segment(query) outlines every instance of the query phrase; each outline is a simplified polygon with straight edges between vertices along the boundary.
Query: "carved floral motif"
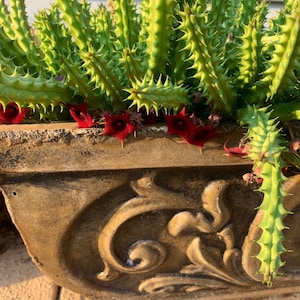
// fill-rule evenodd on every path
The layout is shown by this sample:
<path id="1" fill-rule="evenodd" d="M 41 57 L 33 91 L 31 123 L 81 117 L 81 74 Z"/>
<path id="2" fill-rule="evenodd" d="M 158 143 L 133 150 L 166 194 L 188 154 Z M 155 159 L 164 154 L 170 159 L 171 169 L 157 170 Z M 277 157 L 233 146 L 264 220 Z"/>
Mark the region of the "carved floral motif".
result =
<path id="1" fill-rule="evenodd" d="M 158 269 L 165 262 L 168 251 L 165 243 L 152 240 L 138 240 L 129 247 L 127 261 L 122 261 L 116 254 L 114 244 L 115 234 L 120 226 L 128 220 L 146 212 L 174 209 L 179 210 L 168 222 L 166 231 L 169 235 L 178 240 L 187 233 L 192 237 L 191 241 L 186 245 L 185 254 L 190 263 L 182 266 L 176 274 L 161 274 L 145 279 L 139 286 L 139 291 L 147 293 L 173 291 L 179 286 L 180 290 L 191 291 L 204 288 L 227 288 L 229 284 L 240 285 L 246 285 L 251 283 L 251 279 L 243 272 L 241 265 L 241 250 L 235 247 L 235 238 L 231 222 L 231 212 L 226 203 L 226 192 L 230 182 L 223 180 L 214 180 L 205 186 L 198 203 L 190 200 L 184 195 L 166 190 L 155 184 L 155 171 L 151 174 L 136 181 L 131 182 L 132 189 L 137 193 L 136 197 L 130 199 L 120 206 L 104 227 L 99 236 L 98 243 L 99 252 L 105 267 L 103 271 L 98 274 L 98 279 L 102 281 L 113 281 L 123 273 L 135 274 L 151 272 Z M 224 244 L 224 250 L 214 247 L 205 244 L 201 237 L 204 233 L 213 235 Z"/>
<path id="2" fill-rule="evenodd" d="M 48 274 L 54 274 L 53 278 L 59 284 L 82 294 L 108 299 L 117 298 L 126 295 L 127 299 L 151 299 L 162 293 L 164 298 L 184 298 L 187 292 L 191 298 L 202 296 L 250 292 L 265 289 L 256 273 L 259 267 L 259 263 L 254 256 L 259 249 L 255 241 L 259 236 L 258 224 L 262 214 L 254 209 L 259 206 L 261 199 L 260 195 L 238 179 L 245 171 L 244 167 L 234 169 L 240 174 L 231 175 L 231 167 L 221 168 L 196 168 L 144 169 L 82 173 L 38 174 L 29 177 L 11 176 L 2 187 L 9 209 L 14 211 L 15 222 L 21 232 L 30 253 L 40 268 Z M 293 250 L 282 258 L 288 262 L 282 270 L 284 275 L 274 281 L 274 287 L 300 286 L 299 239 L 300 230 L 298 224 L 300 213 L 300 176 L 296 176 L 287 182 L 285 190 L 289 195 L 285 200 L 286 208 L 295 214 L 286 216 L 284 222 L 291 228 L 286 232 L 287 240 L 287 248 Z"/>

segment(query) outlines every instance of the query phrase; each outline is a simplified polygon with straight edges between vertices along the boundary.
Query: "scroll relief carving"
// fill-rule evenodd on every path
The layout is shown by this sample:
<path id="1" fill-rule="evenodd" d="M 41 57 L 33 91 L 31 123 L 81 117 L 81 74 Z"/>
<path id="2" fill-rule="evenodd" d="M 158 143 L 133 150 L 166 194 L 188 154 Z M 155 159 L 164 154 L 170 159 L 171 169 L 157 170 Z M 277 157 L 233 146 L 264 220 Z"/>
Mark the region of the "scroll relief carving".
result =
<path id="1" fill-rule="evenodd" d="M 243 270 L 241 262 L 242 258 L 241 250 L 235 247 L 236 242 L 233 227 L 231 223 L 231 212 L 226 203 L 226 192 L 229 183 L 224 180 L 216 180 L 208 183 L 203 190 L 198 203 L 194 201 L 189 201 L 186 196 L 162 188 L 155 184 L 155 173 L 151 174 L 131 183 L 132 189 L 136 192 L 137 196 L 122 204 L 109 220 L 103 228 L 98 239 L 98 250 L 105 267 L 97 276 L 98 280 L 105 282 L 112 282 L 124 274 L 147 274 L 137 288 L 137 291 L 144 293 L 174 292 L 178 291 L 191 292 L 201 289 L 219 289 L 228 288 L 233 285 L 244 286 L 253 283 Z M 120 226 L 131 219 L 147 212 L 170 210 L 174 212 L 168 220 L 165 230 L 169 244 L 173 241 L 175 245 L 170 245 L 165 241 L 146 239 L 142 239 L 135 242 L 129 247 L 127 259 L 120 258 L 115 249 L 115 234 Z M 182 265 L 177 265 L 177 269 L 167 272 L 163 267 L 168 258 L 170 247 L 177 247 L 181 245 L 179 251 L 184 253 L 186 259 Z M 219 247 L 208 245 L 202 237 L 206 235 L 212 236 L 223 246 Z"/>

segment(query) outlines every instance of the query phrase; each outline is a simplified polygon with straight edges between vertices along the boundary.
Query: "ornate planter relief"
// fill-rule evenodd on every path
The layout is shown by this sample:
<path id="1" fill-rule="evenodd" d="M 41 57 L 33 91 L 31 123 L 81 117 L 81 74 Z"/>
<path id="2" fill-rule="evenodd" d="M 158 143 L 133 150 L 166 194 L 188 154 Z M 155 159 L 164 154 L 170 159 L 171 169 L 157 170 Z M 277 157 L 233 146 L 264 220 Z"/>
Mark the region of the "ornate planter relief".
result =
<path id="1" fill-rule="evenodd" d="M 161 296 L 166 298 L 183 297 L 195 298 L 201 296 L 232 294 L 242 298 L 243 293 L 268 289 L 259 282 L 257 261 L 253 257 L 259 249 L 253 241 L 259 236 L 259 230 L 255 225 L 260 217 L 255 210 L 261 201 L 260 195 L 242 182 L 241 177 L 251 167 L 228 158 L 224 159 L 234 164 L 225 166 L 205 166 L 199 153 L 199 165 L 185 167 L 182 159 L 176 167 L 167 161 L 167 168 L 160 166 L 135 168 L 130 170 L 123 167 L 119 170 L 100 161 L 99 155 L 94 157 L 99 169 L 79 171 L 75 163 L 72 171 L 70 166 L 63 166 L 60 171 L 57 166 L 44 165 L 45 171 L 33 170 L 34 160 L 24 163 L 25 151 L 23 157 L 19 154 L 29 146 L 24 140 L 22 144 L 12 142 L 8 150 L 2 147 L 1 154 L 10 158 L 10 162 L 2 163 L 2 168 L 6 168 L 1 187 L 5 196 L 7 207 L 27 246 L 29 253 L 40 269 L 61 285 L 83 294 L 109 299 L 116 298 L 144 299 Z M 285 205 L 296 213 L 286 218 L 287 225 L 292 224 L 288 234 L 287 248 L 294 251 L 285 255 L 286 267 L 282 268 L 283 276 L 273 282 L 275 288 L 290 286 L 293 291 L 299 286 L 300 279 L 299 246 L 299 230 L 298 221 L 300 199 L 295 196 L 289 196 Z M 107 151 L 114 152 L 105 148 L 110 139 L 96 143 L 86 143 L 87 137 L 78 136 L 72 131 L 68 131 L 69 143 L 54 142 L 43 142 L 37 146 L 30 145 L 31 150 L 43 152 L 45 148 L 54 155 L 64 149 L 72 154 L 79 151 L 81 156 L 103 152 L 102 158 Z M 297 195 L 300 178 L 296 177 L 287 183 L 287 191 Z M 151 138 L 152 148 L 142 150 L 144 157 L 158 154 L 156 140 Z M 134 140 L 122 150 L 116 141 L 120 155 L 130 147 L 140 148 L 140 140 Z M 181 150 L 194 151 L 183 145 L 176 144 Z M 159 140 L 159 144 L 174 142 L 165 138 Z M 214 149 L 216 140 L 207 146 Z M 118 165 L 126 165 L 120 160 Z M 62 157 L 56 160 L 64 161 Z"/>
<path id="2" fill-rule="evenodd" d="M 212 216 L 211 220 L 201 210 L 199 203 L 189 200 L 182 194 L 176 194 L 158 187 L 153 181 L 154 177 L 145 177 L 131 184 L 131 186 L 138 195 L 122 205 L 105 226 L 100 235 L 98 242 L 99 252 L 106 269 L 98 275 L 99 280 L 110 281 L 114 280 L 122 273 L 134 274 L 150 272 L 160 267 L 167 259 L 167 250 L 163 242 L 151 240 L 141 240 L 134 243 L 130 247 L 126 264 L 118 259 L 117 255 L 112 251 L 114 234 L 121 225 L 133 217 L 153 211 L 172 210 L 184 210 L 174 215 L 163 230 L 164 234 L 176 238 L 175 243 L 169 244 L 176 247 L 177 239 L 183 239 L 181 235 L 185 230 L 196 229 L 195 233 L 190 236 L 195 238 L 187 244 L 187 248 L 182 250 L 192 264 L 181 267 L 179 274 L 160 276 L 143 281 L 139 286 L 139 291 L 151 292 L 172 288 L 176 286 L 207 287 L 218 287 L 223 285 L 212 279 L 204 280 L 193 275 L 205 274 L 237 284 L 245 284 L 233 272 L 235 268 L 235 260 L 239 253 L 234 247 L 234 236 L 230 223 L 230 212 L 225 205 L 224 191 L 227 184 L 224 180 L 213 181 L 204 189 L 202 197 L 202 205 L 206 213 Z M 225 245 L 225 251 L 223 257 L 218 253 L 211 255 L 205 245 L 197 235 L 201 235 L 201 233 L 216 234 Z M 215 257 L 219 262 L 223 260 L 223 265 L 216 264 Z M 192 275 L 187 281 L 187 275 Z M 190 213 L 193 209 L 196 214 Z"/>

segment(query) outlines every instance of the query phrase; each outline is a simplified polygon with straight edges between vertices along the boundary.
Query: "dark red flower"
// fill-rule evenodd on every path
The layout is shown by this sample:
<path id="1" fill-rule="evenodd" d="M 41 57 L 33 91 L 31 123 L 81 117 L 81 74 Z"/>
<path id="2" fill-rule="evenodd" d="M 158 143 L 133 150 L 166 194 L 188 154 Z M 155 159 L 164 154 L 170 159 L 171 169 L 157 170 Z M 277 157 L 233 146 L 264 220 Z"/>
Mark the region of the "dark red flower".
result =
<path id="1" fill-rule="evenodd" d="M 190 132 L 194 130 L 194 129 L 198 127 L 192 122 L 190 118 L 188 118 L 185 114 L 185 108 L 183 108 L 180 112 L 174 115 L 169 116 L 167 115 L 164 116 L 167 124 L 168 129 L 167 134 L 173 134 L 178 135 L 186 139 Z"/>
<path id="2" fill-rule="evenodd" d="M 185 140 L 186 140 L 187 143 L 199 146 L 201 153 L 202 151 L 203 145 L 209 140 L 213 138 L 216 134 L 216 131 L 210 126 L 200 126 L 193 129 L 193 130 L 189 132 Z"/>
<path id="3" fill-rule="evenodd" d="M 131 123 L 129 113 L 125 113 L 121 115 L 112 115 L 108 114 L 104 115 L 105 119 L 105 126 L 103 131 L 102 134 L 106 134 L 114 136 L 120 140 L 123 148 L 123 142 L 127 135 L 137 130 L 137 127 Z"/>
<path id="4" fill-rule="evenodd" d="M 92 118 L 88 112 L 87 111 L 87 104 L 85 103 L 79 104 L 81 105 L 71 104 L 67 103 L 66 106 L 69 110 L 70 114 L 77 123 L 79 128 L 88 128 L 94 126 L 95 124 L 92 119 Z"/>
<path id="5" fill-rule="evenodd" d="M 248 155 L 248 152 L 250 147 L 247 145 L 243 147 L 240 146 L 236 147 L 230 147 L 228 148 L 226 144 L 228 143 L 226 142 L 223 147 L 223 148 L 226 152 L 228 156 L 242 157 Z"/>
<path id="6" fill-rule="evenodd" d="M 29 109 L 27 108 L 20 108 L 15 102 L 11 102 L 6 105 L 5 109 L 4 111 L 3 106 L 4 105 L 0 104 L 0 123 L 7 124 L 17 124 L 22 123 L 26 115 L 29 111 Z"/>

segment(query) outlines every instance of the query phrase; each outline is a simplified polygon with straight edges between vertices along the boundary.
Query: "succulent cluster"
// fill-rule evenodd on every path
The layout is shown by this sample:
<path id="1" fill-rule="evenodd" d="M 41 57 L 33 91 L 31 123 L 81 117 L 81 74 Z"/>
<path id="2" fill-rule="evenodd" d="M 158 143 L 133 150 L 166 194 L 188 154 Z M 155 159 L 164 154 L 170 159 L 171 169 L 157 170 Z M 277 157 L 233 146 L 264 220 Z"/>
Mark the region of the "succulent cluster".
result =
<path id="1" fill-rule="evenodd" d="M 280 128 L 282 123 L 300 118 L 300 0 L 285 0 L 283 7 L 272 20 L 267 17 L 269 5 L 266 1 L 244 0 L 238 1 L 206 0 L 142 0 L 139 5 L 132 0 L 111 0 L 112 10 L 101 4 L 92 12 L 89 2 L 82 0 L 56 0 L 52 6 L 39 12 L 32 27 L 28 23 L 24 0 L 10 0 L 10 6 L 0 0 L 0 102 L 4 111 L 6 107 L 13 113 L 18 106 L 21 112 L 30 108 L 41 116 L 62 115 L 65 108 L 69 108 L 71 115 L 88 121 L 89 127 L 94 124 L 87 111 L 101 111 L 110 122 L 113 114 L 118 114 L 128 130 L 133 130 L 129 123 L 128 112 L 163 113 L 186 119 L 178 113 L 183 108 L 198 117 L 207 118 L 207 110 L 219 114 L 224 119 L 229 118 L 248 125 L 248 156 L 254 163 L 254 170 L 262 179 L 260 190 L 265 196 L 261 208 L 266 216 L 260 224 L 263 232 L 258 242 L 262 249 L 257 257 L 261 262 L 261 271 L 269 285 L 281 265 L 280 255 L 284 253 L 281 216 L 286 213 L 281 201 L 284 194 L 281 189 L 281 184 L 285 179 L 281 172 L 283 165 L 282 156 L 288 147 L 283 147 Z M 202 103 L 195 101 L 195 94 L 200 94 Z M 299 165 L 299 157 L 289 160 Z M 188 139 L 190 133 L 185 133 L 184 138 Z M 270 184 L 273 179 L 278 185 Z M 195 131 L 195 125 L 189 126 Z M 123 141 L 124 135 L 118 137 Z"/>
<path id="2" fill-rule="evenodd" d="M 101 4 L 97 9 L 92 11 L 87 1 L 72 0 L 70 1 L 58 0 L 49 8 L 38 12 L 32 29 L 28 23 L 24 1 L 11 0 L 9 6 L 2 0 L 0 4 L 1 66 L 0 83 L 3 87 L 1 91 L 1 102 L 4 106 L 10 102 L 15 102 L 19 105 L 45 110 L 62 103 L 87 103 L 90 109 L 101 109 L 111 111 L 139 110 L 145 108 L 148 113 L 152 108 L 157 113 L 161 109 L 168 113 L 178 111 L 184 106 L 197 110 L 193 102 L 193 93 L 200 92 L 211 108 L 223 116 L 239 119 L 238 112 L 249 104 L 261 106 L 271 104 L 274 110 L 280 106 L 280 118 L 286 120 L 298 111 L 299 84 L 298 80 L 300 59 L 299 0 L 288 0 L 275 18 L 271 20 L 267 19 L 268 5 L 266 1 L 245 0 L 241 1 L 208 1 L 142 0 L 139 7 L 134 1 L 112 0 L 113 11 Z M 288 102 L 296 105 L 284 106 Z"/>

